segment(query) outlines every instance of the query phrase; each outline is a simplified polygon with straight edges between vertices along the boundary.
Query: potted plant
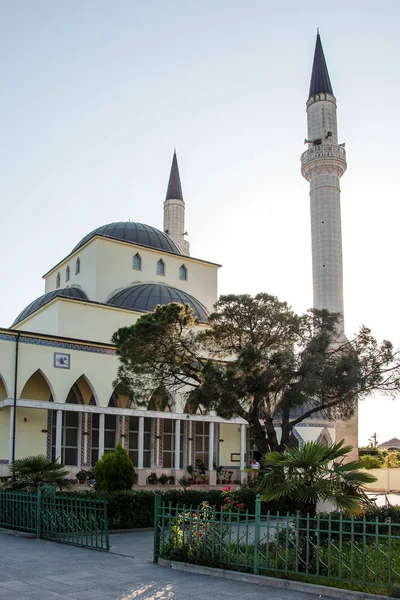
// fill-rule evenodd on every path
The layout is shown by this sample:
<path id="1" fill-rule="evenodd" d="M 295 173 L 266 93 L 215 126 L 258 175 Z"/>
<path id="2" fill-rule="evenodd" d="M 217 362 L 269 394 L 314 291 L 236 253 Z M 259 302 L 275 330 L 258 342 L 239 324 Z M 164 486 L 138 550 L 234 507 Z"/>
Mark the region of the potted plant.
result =
<path id="1" fill-rule="evenodd" d="M 191 484 L 190 480 L 184 477 L 183 477 L 179 479 L 178 482 L 182 487 L 184 490 L 185 491 Z"/>
<path id="2" fill-rule="evenodd" d="M 84 484 L 89 477 L 89 471 L 87 471 L 83 469 L 80 469 L 76 474 L 76 479 L 78 480 L 79 484 Z"/>
<path id="3" fill-rule="evenodd" d="M 234 471 L 230 470 L 227 472 L 228 476 L 228 482 L 230 485 L 232 478 L 233 473 L 234 475 Z"/>
<path id="4" fill-rule="evenodd" d="M 222 475 L 223 471 L 224 471 L 223 466 L 219 465 L 214 461 L 213 463 L 213 467 L 216 472 L 216 476 L 217 484 L 220 484 L 221 482 Z"/>
<path id="5" fill-rule="evenodd" d="M 169 476 L 167 474 L 163 473 L 158 477 L 158 483 L 160 483 L 162 485 L 166 485 L 169 481 Z"/>
<path id="6" fill-rule="evenodd" d="M 152 485 L 156 485 L 158 482 L 158 478 L 156 473 L 154 472 L 147 477 L 146 482 L 147 484 Z"/>
<path id="7" fill-rule="evenodd" d="M 226 470 L 222 470 L 221 475 L 222 480 L 222 484 L 227 484 L 228 482 L 228 474 Z"/>
<path id="8" fill-rule="evenodd" d="M 192 465 L 188 465 L 186 470 L 189 475 L 189 480 L 193 480 L 194 471 L 194 467 Z"/>
<path id="9" fill-rule="evenodd" d="M 170 477 L 169 475 L 169 481 L 168 481 L 170 485 L 174 485 L 175 483 L 175 477 L 171 475 Z"/>
<path id="10" fill-rule="evenodd" d="M 208 478 L 206 474 L 202 473 L 201 475 L 200 473 L 201 483 L 204 485 L 206 485 L 208 481 Z"/>

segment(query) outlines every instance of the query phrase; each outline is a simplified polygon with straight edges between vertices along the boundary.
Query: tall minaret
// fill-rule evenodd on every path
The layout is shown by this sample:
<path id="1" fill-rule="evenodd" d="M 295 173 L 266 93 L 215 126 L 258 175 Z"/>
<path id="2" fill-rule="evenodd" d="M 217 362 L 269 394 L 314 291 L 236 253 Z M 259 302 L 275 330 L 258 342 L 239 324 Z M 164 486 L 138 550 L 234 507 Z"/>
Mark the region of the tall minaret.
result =
<path id="1" fill-rule="evenodd" d="M 340 179 L 346 170 L 347 165 L 344 144 L 338 144 L 336 104 L 319 34 L 317 36 L 307 109 L 308 136 L 306 141 L 308 148 L 301 157 L 301 173 L 310 183 L 311 229 L 312 245 L 313 295 L 313 307 L 320 309 L 326 308 L 331 312 L 340 313 L 339 333 L 344 335 L 343 273 L 340 195 Z M 339 421 L 335 422 L 336 440 L 344 439 L 354 447 L 354 456 L 358 447 L 357 410 L 353 418 L 345 422 Z"/>
<path id="2" fill-rule="evenodd" d="M 174 151 L 166 197 L 164 204 L 164 223 L 163 227 L 164 231 L 175 243 L 184 255 L 189 256 L 190 252 L 189 243 L 183 238 L 186 234 L 185 225 L 185 204 L 183 198 L 182 190 L 177 159 L 176 151 Z"/>

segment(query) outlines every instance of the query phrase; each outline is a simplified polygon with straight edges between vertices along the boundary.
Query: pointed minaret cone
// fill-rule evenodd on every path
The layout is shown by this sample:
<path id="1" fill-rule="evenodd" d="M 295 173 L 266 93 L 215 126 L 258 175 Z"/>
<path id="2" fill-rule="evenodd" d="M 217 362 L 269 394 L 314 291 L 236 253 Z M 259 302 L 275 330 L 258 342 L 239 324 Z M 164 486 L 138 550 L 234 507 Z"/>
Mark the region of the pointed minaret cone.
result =
<path id="1" fill-rule="evenodd" d="M 309 96 L 310 97 L 320 93 L 327 93 L 333 95 L 333 92 L 328 70 L 324 54 L 321 40 L 319 32 L 317 34 L 313 65 L 310 85 Z"/>
<path id="2" fill-rule="evenodd" d="M 340 179 L 347 169 L 345 146 L 338 143 L 336 100 L 334 96 L 324 55 L 320 36 L 318 32 L 316 43 L 307 108 L 307 116 L 308 132 L 307 137 L 308 149 L 301 156 L 301 172 L 310 184 L 310 201 L 313 285 L 313 307 L 319 309 L 326 309 L 341 315 L 338 327 L 338 343 L 345 340 L 344 327 L 343 274 L 341 219 Z M 347 421 L 335 420 L 335 436 L 337 442 L 343 439 L 354 448 L 349 458 L 354 459 L 358 457 L 358 413 L 356 408 L 354 416 Z"/>
<path id="3" fill-rule="evenodd" d="M 189 244 L 185 239 L 185 204 L 184 202 L 176 152 L 174 151 L 167 191 L 166 198 L 164 204 L 164 231 L 175 243 L 184 255 L 189 256 L 190 252 Z"/>

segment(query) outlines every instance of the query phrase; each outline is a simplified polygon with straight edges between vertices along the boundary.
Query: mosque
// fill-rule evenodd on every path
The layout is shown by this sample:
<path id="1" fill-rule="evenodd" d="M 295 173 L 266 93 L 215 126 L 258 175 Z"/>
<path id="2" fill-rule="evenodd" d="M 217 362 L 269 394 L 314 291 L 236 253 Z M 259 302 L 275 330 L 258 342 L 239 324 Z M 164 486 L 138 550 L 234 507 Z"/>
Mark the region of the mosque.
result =
<path id="1" fill-rule="evenodd" d="M 213 414 L 193 414 L 183 397 L 154 390 L 146 407 L 136 407 L 131 399 L 118 393 L 113 386 L 118 364 L 115 348 L 109 341 L 118 328 L 131 325 L 146 312 L 153 311 L 157 305 L 175 302 L 189 305 L 198 319 L 198 327 L 204 327 L 218 295 L 217 288 L 219 264 L 192 257 L 185 231 L 185 207 L 177 158 L 174 152 L 165 201 L 163 232 L 149 225 L 133 222 L 114 222 L 95 228 L 82 239 L 44 275 L 45 293 L 30 304 L 18 315 L 10 328 L 0 328 L 0 473 L 5 473 L 13 459 L 38 454 L 60 459 L 74 476 L 79 468 L 93 466 L 103 453 L 112 451 L 119 440 L 126 449 L 137 471 L 139 484 L 144 484 L 151 471 L 181 477 L 198 458 L 208 467 L 209 483 L 215 483 L 215 465 L 222 465 L 241 472 L 257 454 L 246 423 L 240 418 L 225 420 Z M 307 108 L 308 124 L 307 149 L 301 157 L 301 173 L 310 183 L 314 305 L 343 313 L 342 253 L 339 180 L 346 168 L 345 151 L 337 136 L 336 105 L 320 39 L 318 33 Z M 345 424 L 328 422 L 318 416 L 296 426 L 294 434 L 300 444 L 307 440 L 323 440 L 328 443 L 343 437 L 357 447 L 357 418 Z"/>

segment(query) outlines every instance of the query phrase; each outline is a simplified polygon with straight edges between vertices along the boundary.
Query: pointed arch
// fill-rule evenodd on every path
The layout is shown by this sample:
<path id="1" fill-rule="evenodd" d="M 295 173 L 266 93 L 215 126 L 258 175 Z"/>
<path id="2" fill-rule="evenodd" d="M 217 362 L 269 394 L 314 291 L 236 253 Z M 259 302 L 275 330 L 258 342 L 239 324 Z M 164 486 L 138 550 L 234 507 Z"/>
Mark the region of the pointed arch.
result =
<path id="1" fill-rule="evenodd" d="M 188 396 L 183 412 L 192 415 L 204 415 L 208 414 L 207 408 L 202 404 L 200 395 L 197 390 L 193 390 Z"/>
<path id="2" fill-rule="evenodd" d="M 147 407 L 148 410 L 163 412 L 173 412 L 173 403 L 170 395 L 164 386 L 159 386 L 153 393 Z"/>
<path id="3" fill-rule="evenodd" d="M 300 434 L 297 429 L 294 428 L 292 432 L 291 436 L 289 440 L 289 447 L 297 447 L 301 449 L 305 443 L 303 438 Z"/>
<path id="4" fill-rule="evenodd" d="M 317 442 L 330 446 L 332 445 L 333 441 L 329 431 L 325 426 L 324 428 L 320 433 L 317 439 Z"/>
<path id="5" fill-rule="evenodd" d="M 81 262 L 79 256 L 76 260 L 75 267 L 75 275 L 78 275 L 80 272 L 80 266 Z"/>
<path id="6" fill-rule="evenodd" d="M 156 268 L 157 275 L 161 275 L 164 276 L 165 274 L 165 264 L 163 260 L 164 259 L 159 259 L 159 260 L 157 263 L 157 270 Z"/>
<path id="7" fill-rule="evenodd" d="M 67 283 L 70 279 L 70 269 L 69 265 L 68 265 L 65 272 L 65 280 Z"/>
<path id="8" fill-rule="evenodd" d="M 55 401 L 55 396 L 53 387 L 49 379 L 41 369 L 37 369 L 26 381 L 22 389 L 20 396 L 21 399 L 28 399 L 48 401 Z"/>
<path id="9" fill-rule="evenodd" d="M 137 253 L 133 256 L 132 267 L 135 270 L 142 270 L 142 259 L 140 254 L 138 253 Z"/>
<path id="10" fill-rule="evenodd" d="M 179 279 L 183 281 L 186 281 L 187 279 L 187 267 L 183 264 L 182 264 L 179 270 Z"/>
<path id="11" fill-rule="evenodd" d="M 56 287 L 57 289 L 60 288 L 61 282 L 61 276 L 59 272 L 58 271 L 56 278 Z"/>
<path id="12" fill-rule="evenodd" d="M 68 402 L 68 398 L 71 393 L 74 394 L 78 401 L 74 403 L 84 404 L 89 405 L 87 404 L 97 405 L 99 404 L 97 395 L 96 391 L 89 378 L 84 373 L 76 379 L 74 383 L 71 387 L 68 395 L 67 396 L 66 402 Z"/>
<path id="13" fill-rule="evenodd" d="M 0 375 L 0 400 L 3 400 L 9 397 L 9 394 L 7 386 L 5 381 L 1 374 Z"/>

